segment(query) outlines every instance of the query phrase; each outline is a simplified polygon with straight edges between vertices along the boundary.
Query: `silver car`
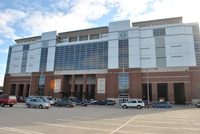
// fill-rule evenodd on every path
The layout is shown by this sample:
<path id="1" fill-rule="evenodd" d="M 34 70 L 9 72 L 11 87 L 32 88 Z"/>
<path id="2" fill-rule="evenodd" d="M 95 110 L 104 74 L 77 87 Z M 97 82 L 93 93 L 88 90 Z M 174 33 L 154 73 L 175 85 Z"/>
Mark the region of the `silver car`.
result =
<path id="1" fill-rule="evenodd" d="M 50 107 L 50 103 L 48 102 L 46 102 L 39 98 L 29 98 L 31 99 L 27 99 L 26 104 L 27 107 L 30 108 L 32 107 L 37 108 L 43 109 L 44 108 L 48 109 Z"/>

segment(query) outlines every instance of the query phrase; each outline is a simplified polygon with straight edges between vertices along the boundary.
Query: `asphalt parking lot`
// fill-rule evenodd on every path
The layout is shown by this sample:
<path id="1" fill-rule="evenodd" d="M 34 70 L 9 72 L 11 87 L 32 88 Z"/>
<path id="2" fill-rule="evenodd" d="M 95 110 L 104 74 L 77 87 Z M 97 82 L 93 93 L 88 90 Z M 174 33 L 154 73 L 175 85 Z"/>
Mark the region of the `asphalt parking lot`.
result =
<path id="1" fill-rule="evenodd" d="M 163 109 L 145 108 L 141 110 L 135 109 L 123 109 L 118 106 L 91 106 L 85 107 L 63 108 L 65 107 L 60 108 L 52 107 L 49 109 L 35 109 L 33 108 L 29 109 L 24 106 L 24 104 L 16 104 L 13 108 L 7 107 L 4 108 L 0 107 L 0 134 L 200 134 L 200 108 L 195 108 L 191 106 L 176 106 L 171 109 Z"/>

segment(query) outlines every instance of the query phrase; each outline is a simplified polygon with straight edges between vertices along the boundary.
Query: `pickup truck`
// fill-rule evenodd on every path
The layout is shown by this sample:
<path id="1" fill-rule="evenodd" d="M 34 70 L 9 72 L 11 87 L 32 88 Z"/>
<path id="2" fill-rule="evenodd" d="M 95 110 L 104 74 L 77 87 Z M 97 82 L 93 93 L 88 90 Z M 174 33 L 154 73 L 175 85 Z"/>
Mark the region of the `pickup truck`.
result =
<path id="1" fill-rule="evenodd" d="M 2 94 L 4 95 L 0 95 L 0 104 L 3 108 L 5 105 L 9 105 L 11 108 L 16 102 L 17 104 L 17 101 L 16 96 L 10 96 L 6 94 Z"/>

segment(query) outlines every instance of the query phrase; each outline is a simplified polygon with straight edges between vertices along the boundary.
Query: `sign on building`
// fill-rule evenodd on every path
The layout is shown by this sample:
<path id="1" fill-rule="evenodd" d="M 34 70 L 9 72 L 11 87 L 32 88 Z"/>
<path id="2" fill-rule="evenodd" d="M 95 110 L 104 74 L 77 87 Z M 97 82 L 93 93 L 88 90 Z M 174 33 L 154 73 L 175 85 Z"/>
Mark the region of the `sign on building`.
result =
<path id="1" fill-rule="evenodd" d="M 51 86 L 50 84 L 51 89 L 55 90 L 54 91 L 54 93 L 58 93 L 61 92 L 61 79 L 56 79 L 51 81 Z"/>
<path id="2" fill-rule="evenodd" d="M 97 83 L 97 93 L 105 93 L 105 78 L 98 78 Z"/>

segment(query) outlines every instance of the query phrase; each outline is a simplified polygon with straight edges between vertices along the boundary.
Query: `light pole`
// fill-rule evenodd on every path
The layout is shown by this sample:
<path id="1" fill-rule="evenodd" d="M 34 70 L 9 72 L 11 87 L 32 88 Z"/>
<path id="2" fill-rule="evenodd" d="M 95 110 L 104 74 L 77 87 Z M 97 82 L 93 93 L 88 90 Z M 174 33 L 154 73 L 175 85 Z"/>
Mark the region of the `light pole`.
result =
<path id="1" fill-rule="evenodd" d="M 32 78 L 33 76 L 31 72 L 30 78 L 31 76 L 30 85 L 28 98 L 29 96 L 30 98 L 32 86 Z"/>
<path id="2" fill-rule="evenodd" d="M 147 70 L 147 106 L 149 107 L 150 102 L 150 98 L 149 95 L 150 97 L 149 92 L 149 76 L 148 75 L 149 75 L 148 71 L 149 71 L 147 67 L 146 71 Z"/>

